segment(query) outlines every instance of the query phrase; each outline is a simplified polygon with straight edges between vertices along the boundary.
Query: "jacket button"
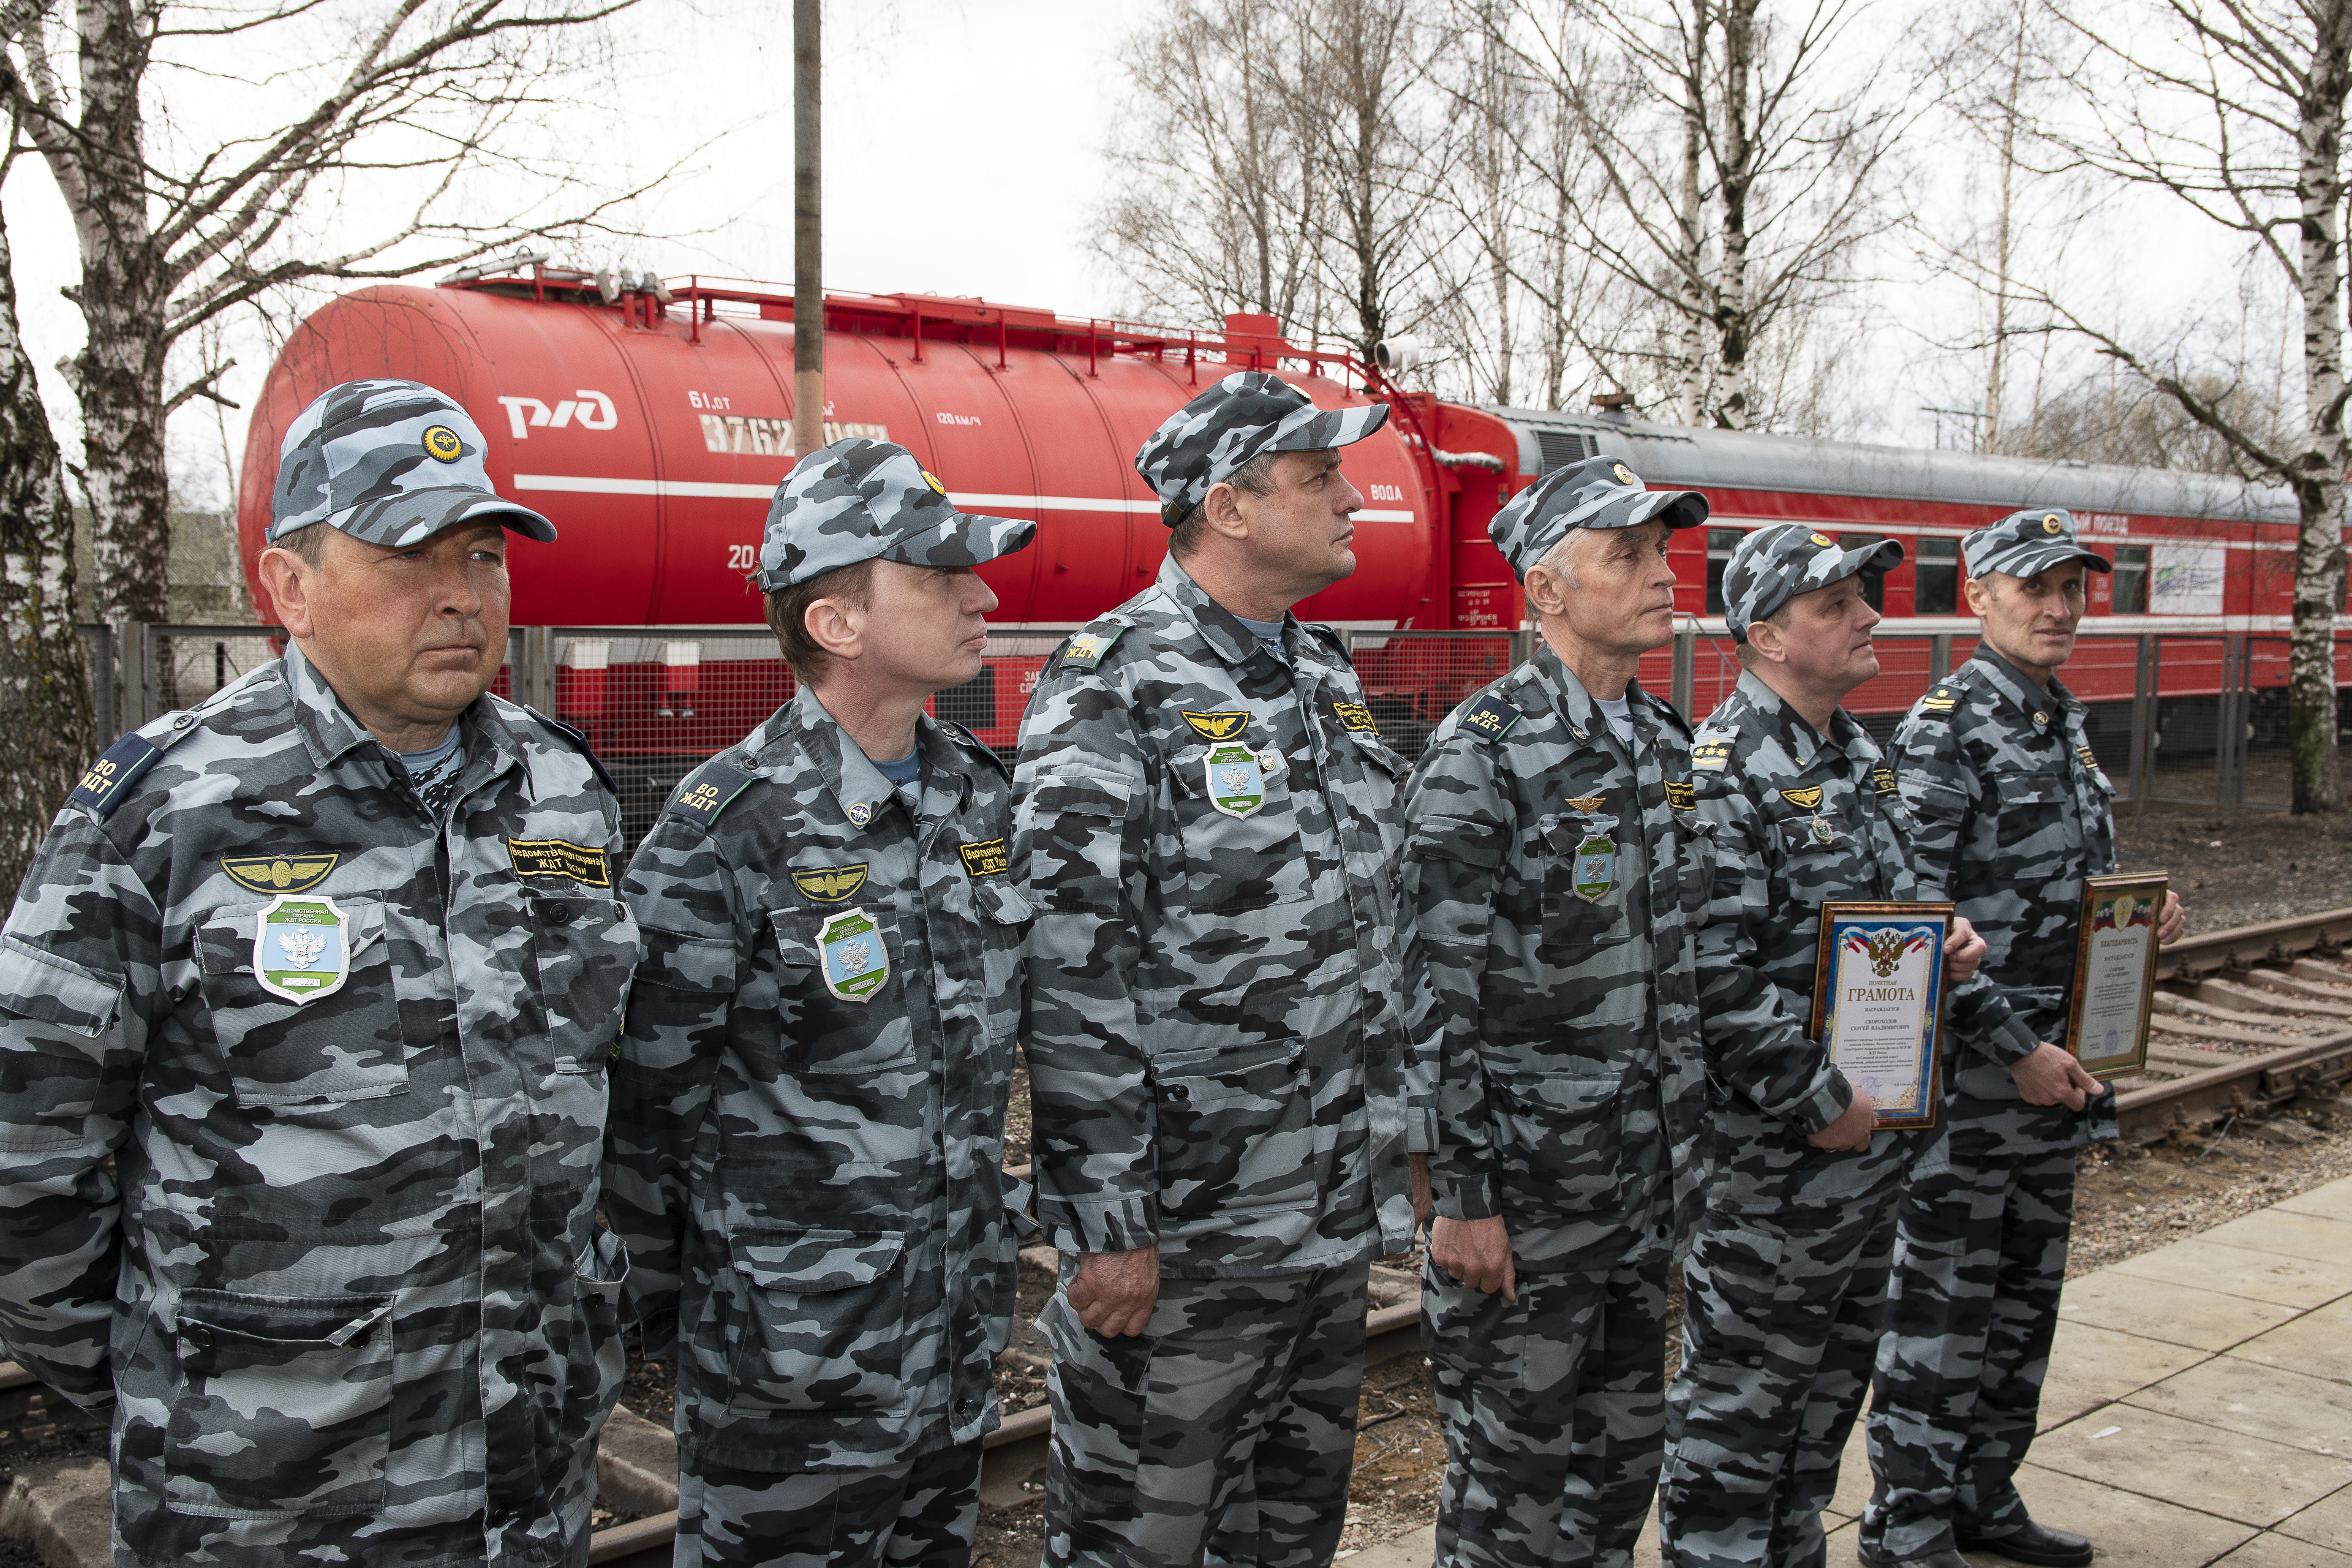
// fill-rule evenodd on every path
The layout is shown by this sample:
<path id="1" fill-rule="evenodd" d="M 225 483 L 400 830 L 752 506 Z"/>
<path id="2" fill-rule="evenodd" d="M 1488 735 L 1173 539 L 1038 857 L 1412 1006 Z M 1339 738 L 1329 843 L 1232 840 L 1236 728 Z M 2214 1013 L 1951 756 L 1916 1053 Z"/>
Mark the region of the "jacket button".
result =
<path id="1" fill-rule="evenodd" d="M 214 1345 L 214 1336 L 209 1329 L 201 1324 L 190 1324 L 184 1329 L 183 1337 L 186 1343 L 199 1351 L 209 1351 Z"/>
<path id="2" fill-rule="evenodd" d="M 545 921 L 553 925 L 565 925 L 571 921 L 572 912 L 570 904 L 561 900 L 549 900 L 541 905 Z"/>
<path id="3" fill-rule="evenodd" d="M 1180 1084 L 1168 1086 L 1167 1094 L 1169 1099 L 1175 1101 L 1182 1101 L 1189 1099 L 1189 1091 L 1186 1086 Z"/>

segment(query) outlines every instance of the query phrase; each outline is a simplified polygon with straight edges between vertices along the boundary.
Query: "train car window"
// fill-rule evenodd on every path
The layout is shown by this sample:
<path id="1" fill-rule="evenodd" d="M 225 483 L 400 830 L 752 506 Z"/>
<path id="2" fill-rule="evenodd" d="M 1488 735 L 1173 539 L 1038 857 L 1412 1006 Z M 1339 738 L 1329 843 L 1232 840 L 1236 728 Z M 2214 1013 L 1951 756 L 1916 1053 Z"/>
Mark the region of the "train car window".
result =
<path id="1" fill-rule="evenodd" d="M 1866 570 L 1860 577 L 1865 600 L 1874 610 L 1883 614 L 1885 610 L 1885 573 Z M 1838 537 L 1841 547 L 1847 550 L 1868 547 L 1883 542 L 1887 536 L 1874 532 L 1842 532 Z"/>
<path id="2" fill-rule="evenodd" d="M 1915 570 L 1915 615 L 1951 615 L 1958 612 L 1959 542 L 1954 539 L 1921 537 L 1916 542 L 1916 563 Z"/>
<path id="3" fill-rule="evenodd" d="M 1556 429 L 1538 428 L 1536 436 L 1543 472 L 1549 473 L 1557 468 L 1573 464 L 1597 455 L 1597 439 L 1576 433 Z"/>
<path id="4" fill-rule="evenodd" d="M 2147 614 L 2147 601 L 2149 546 L 2120 544 L 2114 547 L 2112 581 L 2112 613 L 2119 615 Z"/>
<path id="5" fill-rule="evenodd" d="M 1706 537 L 1707 552 L 1706 613 L 1714 616 L 1724 614 L 1723 579 L 1728 562 L 1743 535 L 1743 531 L 1733 529 L 1708 529 Z"/>

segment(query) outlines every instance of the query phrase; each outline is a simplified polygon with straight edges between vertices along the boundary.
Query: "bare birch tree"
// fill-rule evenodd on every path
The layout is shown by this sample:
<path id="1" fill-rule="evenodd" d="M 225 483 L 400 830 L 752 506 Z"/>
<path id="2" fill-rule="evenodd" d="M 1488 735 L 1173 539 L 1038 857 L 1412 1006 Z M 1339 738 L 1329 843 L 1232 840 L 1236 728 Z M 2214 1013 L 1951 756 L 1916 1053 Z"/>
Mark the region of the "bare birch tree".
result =
<path id="1" fill-rule="evenodd" d="M 80 246 L 80 282 L 71 294 L 88 326 L 86 345 L 64 368 L 79 405 L 101 616 L 117 621 L 164 619 L 169 535 L 164 425 L 191 398 L 217 398 L 225 363 L 189 364 L 174 385 L 175 347 L 205 324 L 300 279 L 385 279 L 465 262 L 529 239 L 593 226 L 631 192 L 593 193 L 562 160 L 530 146 L 553 94 L 585 83 L 575 56 L 628 0 L 280 0 L 237 8 L 163 0 L 9 0 L 0 10 L 13 107 L 68 205 Z M 522 212 L 486 217 L 470 182 L 490 166 L 526 173 L 547 195 Z M 181 134 L 157 111 L 176 86 L 244 124 L 226 135 Z M 263 79 L 245 75 L 244 60 L 292 58 L 304 63 Z"/>
<path id="2" fill-rule="evenodd" d="M 2084 42 L 2088 56 L 2077 76 L 2081 124 L 2044 125 L 2044 137 L 2116 178 L 2171 196 L 2210 222 L 2240 236 L 2297 290 L 2302 321 L 2302 419 L 2280 440 L 2229 393 L 2190 374 L 2176 351 L 2136 342 L 2044 289 L 2034 296 L 2055 327 L 2085 339 L 2179 405 L 2238 455 L 2247 472 L 2287 485 L 2299 510 L 2289 691 L 2289 737 L 2294 812 L 2334 812 L 2344 805 L 2337 764 L 2335 625 L 2344 596 L 2346 435 L 2344 166 L 2347 96 L 2352 92 L 2352 0 L 2151 0 L 2119 16 L 2115 7 L 2069 4 L 2053 8 Z"/>

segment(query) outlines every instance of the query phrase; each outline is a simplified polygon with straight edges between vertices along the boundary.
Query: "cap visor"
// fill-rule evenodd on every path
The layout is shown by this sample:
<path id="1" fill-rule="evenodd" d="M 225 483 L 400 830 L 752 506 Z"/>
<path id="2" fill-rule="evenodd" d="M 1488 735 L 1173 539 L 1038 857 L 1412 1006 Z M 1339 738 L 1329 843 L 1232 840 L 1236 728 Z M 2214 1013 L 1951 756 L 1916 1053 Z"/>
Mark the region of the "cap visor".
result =
<path id="1" fill-rule="evenodd" d="M 1034 521 L 956 512 L 941 524 L 902 540 L 877 552 L 878 557 L 912 565 L 940 567 L 974 566 L 1024 550 L 1034 541 L 1038 526 Z"/>
<path id="2" fill-rule="evenodd" d="M 509 531 L 541 542 L 554 542 L 558 534 L 552 523 L 542 515 L 492 493 L 470 487 L 449 487 L 404 492 L 380 500 L 365 501 L 323 520 L 352 538 L 386 547 L 415 545 L 458 523 L 494 520 Z"/>
<path id="3" fill-rule="evenodd" d="M 1318 408 L 1301 409 L 1286 417 L 1281 427 L 1261 451 L 1309 451 L 1333 449 L 1357 443 L 1381 429 L 1391 410 L 1386 403 L 1367 405 L 1338 409 Z"/>
<path id="4" fill-rule="evenodd" d="M 1696 526 L 1706 521 L 1712 510 L 1705 495 L 1690 491 L 1646 491 L 1631 504 L 1622 521 L 1598 521 L 1582 524 L 1587 527 L 1631 527 L 1653 520 L 1664 521 L 1671 531 Z"/>

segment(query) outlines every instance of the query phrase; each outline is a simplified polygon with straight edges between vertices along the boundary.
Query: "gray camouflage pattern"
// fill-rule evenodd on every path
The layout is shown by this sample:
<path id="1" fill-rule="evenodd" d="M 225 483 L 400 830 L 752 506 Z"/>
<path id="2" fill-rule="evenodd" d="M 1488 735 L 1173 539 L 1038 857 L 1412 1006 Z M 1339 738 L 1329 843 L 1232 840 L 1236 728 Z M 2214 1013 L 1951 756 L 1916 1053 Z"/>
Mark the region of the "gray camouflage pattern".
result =
<path id="1" fill-rule="evenodd" d="M 444 824 L 427 818 L 400 763 L 352 719 L 297 648 L 200 705 L 140 731 L 163 752 L 103 817 L 77 801 L 61 810 L 0 939 L 0 1338 L 20 1364 L 113 1426 L 115 1560 L 120 1563 L 562 1563 L 584 1554 L 598 1432 L 620 1386 L 623 1250 L 595 1220 L 609 1053 L 635 951 L 635 929 L 610 890 L 620 839 L 617 805 L 575 742 L 525 710 L 485 695 L 461 719 L 467 760 Z M 264 990 L 254 970 L 262 913 L 289 891 L 333 900 L 351 944 L 342 984 L 297 1005 Z"/>
<path id="2" fill-rule="evenodd" d="M 1885 573 L 1905 560 L 1904 547 L 1891 539 L 1849 550 L 1841 548 L 1835 539 L 1805 524 L 1787 523 L 1753 530 L 1741 539 L 1726 567 L 1721 584 L 1727 621 L 1735 640 L 1744 642 L 1748 626 L 1769 618 L 1796 596 L 1834 584 L 1864 572 Z"/>
<path id="3" fill-rule="evenodd" d="M 1633 685 L 1626 691 L 1636 738 L 1629 756 L 1576 679 L 1545 642 L 1530 660 L 1458 707 L 1434 731 L 1408 787 L 1404 893 L 1442 1024 L 1438 1147 L 1430 1163 L 1439 1214 L 1455 1219 L 1505 1218 L 1518 1276 L 1517 1309 L 1431 1270 L 1424 1282 L 1423 1323 L 1449 1453 L 1438 1524 L 1440 1563 L 1624 1563 L 1660 1464 L 1664 1272 L 1702 1211 L 1706 1089 L 1690 929 L 1704 911 L 1703 860 L 1696 854 L 1687 729 L 1669 706 Z"/>
<path id="4" fill-rule="evenodd" d="M 1574 528 L 1616 531 L 1655 519 L 1676 530 L 1697 525 L 1709 516 L 1709 501 L 1696 491 L 1652 491 L 1622 460 L 1597 457 L 1553 470 L 1515 494 L 1489 521 L 1489 536 L 1519 580 Z"/>
<path id="5" fill-rule="evenodd" d="M 678 1520 L 672 1557 L 675 1568 L 962 1568 L 970 1561 L 977 1523 L 982 1447 L 975 1441 L 937 1450 L 898 1464 L 856 1470 L 773 1472 L 707 1466 L 680 1472 Z"/>
<path id="6" fill-rule="evenodd" d="M 1425 1266 L 1422 1312 L 1435 1403 L 1446 1435 L 1448 1458 L 1436 1526 L 1435 1568 L 1630 1568 L 1656 1485 L 1661 1456 L 1667 1257 L 1653 1251 L 1635 1261 L 1598 1270 L 1520 1268 L 1514 1303 L 1455 1281 L 1433 1265 Z"/>
<path id="7" fill-rule="evenodd" d="M 1824 738 L 1756 673 L 1744 670 L 1734 691 L 1696 730 L 1693 773 L 1709 881 L 1708 917 L 1697 934 L 1699 995 L 1714 1103 L 1709 1209 L 1684 1266 L 1685 1305 L 1681 1367 L 1667 1394 L 1667 1453 L 1659 1505 L 1664 1562 L 1685 1568 L 1814 1563 L 1821 1548 L 1819 1512 L 1834 1492 L 1843 1449 L 1868 1385 L 1893 1242 L 1894 1205 L 1906 1170 L 1932 1131 L 1880 1131 L 1867 1152 L 1819 1151 L 1806 1142 L 1852 1105 L 1852 1089 L 1810 1033 L 1821 907 L 1827 900 L 1911 901 L 1920 897 L 1909 859 L 1910 820 L 1893 772 L 1860 724 L 1840 708 Z M 1759 546 L 1753 559 L 1840 568 L 1854 552 L 1811 545 L 1800 529 L 1798 554 Z"/>
<path id="8" fill-rule="evenodd" d="M 1048 1568 L 1192 1568 L 1195 1563 L 1318 1568 L 1331 1562 L 1344 1527 L 1364 1352 L 1368 1262 L 1275 1277 L 1166 1279 L 1143 1336 L 1107 1339 L 1083 1329 L 1066 1300 L 1077 1260 L 1064 1253 L 1061 1287 L 1038 1317 L 1037 1329 L 1053 1349 L 1053 1423 L 1046 1483 L 1045 1556 Z"/>
<path id="9" fill-rule="evenodd" d="M 1003 766 L 964 730 L 920 720 L 921 805 L 913 811 L 805 688 L 742 741 L 687 778 L 636 853 L 623 887 L 646 945 L 614 1070 L 616 1095 L 607 1172 L 607 1213 L 634 1257 L 627 1302 L 651 1357 L 678 1349 L 676 1424 L 683 1471 L 867 1470 L 975 1441 L 996 1423 L 992 1359 L 1006 1342 L 1014 1293 L 1013 1219 L 1027 1193 L 1001 1172 L 1003 1131 L 1022 1005 L 1018 963 L 1027 904 L 1005 858 L 1011 794 Z M 860 999 L 852 982 L 879 965 L 882 984 Z"/>
<path id="10" fill-rule="evenodd" d="M 1030 1066 L 1040 1218 L 1062 1252 L 1127 1250 L 1157 1242 L 1167 1276 L 1267 1275 L 1321 1268 L 1407 1250 L 1413 1236 L 1407 1152 L 1427 1150 L 1432 1117 L 1425 991 L 1406 970 L 1394 872 L 1403 837 L 1397 796 L 1406 764 L 1379 734 L 1337 636 L 1285 617 L 1286 664 L 1167 560 L 1154 585 L 1066 642 L 1046 664 L 1022 725 L 1014 859 L 1038 912 L 1027 949 Z"/>
<path id="11" fill-rule="evenodd" d="M 770 594 L 835 569 L 878 558 L 917 566 L 969 568 L 1019 551 L 1033 542 L 1036 522 L 963 513 L 950 500 L 943 485 L 901 446 L 860 437 L 844 438 L 803 457 L 781 482 L 772 500 L 763 532 L 757 586 Z"/>
<path id="12" fill-rule="evenodd" d="M 2042 1040 L 2063 1041 L 2084 878 L 2115 869 L 2110 783 L 2089 747 L 2083 706 L 2053 679 L 2046 694 L 1986 646 L 1969 661 L 1916 701 L 1894 739 L 1902 789 L 1917 825 L 1913 850 L 1923 889 L 1954 900 L 1988 942 L 1981 977 L 2004 994 L 2014 1016 L 2001 1030 L 1955 1030 L 1956 1063 L 1945 1135 L 1917 1161 L 1900 1204 L 1895 1262 L 1867 1428 L 1875 1482 L 1862 1532 L 1896 1557 L 1924 1554 L 1949 1542 L 1955 1525 L 1996 1533 L 2024 1519 L 2011 1479 L 2031 1442 L 2064 1272 L 2077 1149 L 2090 1138 L 2116 1135 L 2112 1089 L 2077 1110 L 2025 1104 L 2007 1069 Z"/>
<path id="13" fill-rule="evenodd" d="M 421 384 L 392 378 L 347 382 L 322 394 L 299 415 L 284 434 L 268 537 L 274 544 L 299 528 L 323 522 L 363 542 L 393 547 L 415 544 L 456 523 L 481 518 L 545 543 L 557 537 L 546 517 L 499 496 L 486 473 L 482 433 L 466 410 L 451 398 Z"/>
<path id="14" fill-rule="evenodd" d="M 1964 537 L 1961 549 L 1969 577 L 1974 579 L 1996 573 L 2026 579 L 2070 560 L 2081 560 L 2090 572 L 2111 572 L 2109 561 L 2080 543 L 2072 514 L 2061 509 L 2028 509 L 2009 515 Z"/>
<path id="15" fill-rule="evenodd" d="M 1384 403 L 1322 410 L 1304 393 L 1271 373 L 1250 371 L 1228 374 L 1167 418 L 1138 449 L 1134 466 L 1160 500 L 1162 522 L 1172 529 L 1203 503 L 1209 490 L 1265 452 L 1331 450 L 1367 438 L 1383 425 L 1391 409 Z"/>

